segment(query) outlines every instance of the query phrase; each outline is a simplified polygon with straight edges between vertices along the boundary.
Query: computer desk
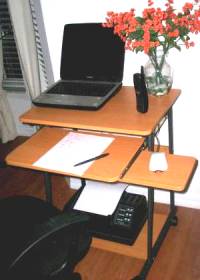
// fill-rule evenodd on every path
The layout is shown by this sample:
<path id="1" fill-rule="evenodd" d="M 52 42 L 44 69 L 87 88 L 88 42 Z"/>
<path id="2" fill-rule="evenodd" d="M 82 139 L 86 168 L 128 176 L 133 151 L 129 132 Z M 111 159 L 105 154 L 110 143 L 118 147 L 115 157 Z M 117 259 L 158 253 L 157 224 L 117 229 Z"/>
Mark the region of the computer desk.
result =
<path id="1" fill-rule="evenodd" d="M 20 118 L 23 123 L 36 125 L 43 127 L 38 132 L 8 155 L 5 161 L 11 165 L 26 168 L 35 169 L 43 171 L 45 175 L 45 181 L 47 200 L 51 201 L 51 186 L 50 173 L 57 173 L 69 176 L 73 176 L 73 174 L 38 168 L 32 164 L 53 146 L 71 130 L 86 133 L 111 134 L 116 139 L 108 148 L 107 152 L 111 155 L 93 163 L 82 176 L 78 176 L 81 180 L 83 186 L 86 179 L 108 182 L 121 182 L 136 185 L 139 187 L 146 187 L 148 191 L 148 208 L 147 221 L 135 243 L 131 246 L 96 238 L 93 238 L 92 246 L 133 257 L 144 259 L 144 264 L 139 274 L 132 279 L 138 280 L 145 279 L 163 241 L 171 225 L 177 225 L 176 209 L 174 199 L 174 192 L 186 192 L 197 166 L 197 160 L 192 157 L 177 155 L 173 155 L 173 122 L 172 107 L 180 94 L 180 90 L 172 89 L 169 94 L 161 97 L 149 96 L 149 109 L 147 113 L 143 114 L 137 112 L 136 107 L 134 89 L 131 87 L 123 87 L 120 91 L 105 104 L 102 108 L 97 111 L 85 111 L 38 107 L 34 107 L 24 114 Z M 168 147 L 162 147 L 166 152 L 169 167 L 167 171 L 157 173 L 149 171 L 148 164 L 151 153 L 154 148 L 154 140 L 155 134 L 166 119 L 168 121 L 169 143 Z M 154 212 L 154 189 L 164 190 L 170 193 L 170 202 L 168 215 L 158 214 Z M 149 148 L 143 150 L 144 145 Z"/>
<path id="2" fill-rule="evenodd" d="M 174 148 L 173 139 L 173 106 L 181 92 L 179 89 L 172 89 L 168 95 L 160 97 L 149 96 L 149 109 L 147 113 L 143 114 L 136 111 L 136 101 L 134 88 L 125 86 L 100 109 L 96 111 L 92 111 L 70 110 L 45 107 L 34 107 L 20 117 L 21 122 L 28 124 L 43 126 L 49 126 L 62 127 L 80 130 L 104 132 L 143 137 L 145 140 L 149 149 L 154 150 L 154 140 L 156 131 L 166 119 L 168 122 L 169 153 L 173 153 Z M 51 183 L 48 173 L 44 173 L 47 198 L 51 202 Z M 170 204 L 174 206 L 174 192 L 170 192 Z"/>

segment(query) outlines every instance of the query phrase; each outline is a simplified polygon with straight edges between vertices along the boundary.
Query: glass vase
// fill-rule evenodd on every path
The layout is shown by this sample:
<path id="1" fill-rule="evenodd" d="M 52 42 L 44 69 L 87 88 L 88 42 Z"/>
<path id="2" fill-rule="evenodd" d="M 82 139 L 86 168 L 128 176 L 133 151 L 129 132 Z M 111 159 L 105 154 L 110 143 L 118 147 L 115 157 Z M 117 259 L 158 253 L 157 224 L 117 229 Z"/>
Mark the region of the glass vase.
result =
<path id="1" fill-rule="evenodd" d="M 160 51 L 154 51 L 149 54 L 149 59 L 145 66 L 144 67 L 145 79 L 148 93 L 152 95 L 159 96 L 160 96 L 164 95 L 168 93 L 172 86 L 173 78 L 172 74 L 172 70 L 169 64 L 167 63 L 166 58 L 166 54 Z"/>

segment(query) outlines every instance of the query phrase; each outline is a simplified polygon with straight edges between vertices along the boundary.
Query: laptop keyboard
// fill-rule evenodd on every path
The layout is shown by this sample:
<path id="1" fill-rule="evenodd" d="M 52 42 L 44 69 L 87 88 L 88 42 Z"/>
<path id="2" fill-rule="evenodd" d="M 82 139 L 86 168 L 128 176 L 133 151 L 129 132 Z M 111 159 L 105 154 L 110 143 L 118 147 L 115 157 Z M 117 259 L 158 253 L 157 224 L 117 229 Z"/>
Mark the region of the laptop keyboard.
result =
<path id="1" fill-rule="evenodd" d="M 107 84 L 99 83 L 101 84 L 87 83 L 62 82 L 64 83 L 61 82 L 57 84 L 52 88 L 48 90 L 48 93 L 57 94 L 68 95 L 87 96 L 103 97 L 104 96 L 112 89 L 115 84 Z"/>

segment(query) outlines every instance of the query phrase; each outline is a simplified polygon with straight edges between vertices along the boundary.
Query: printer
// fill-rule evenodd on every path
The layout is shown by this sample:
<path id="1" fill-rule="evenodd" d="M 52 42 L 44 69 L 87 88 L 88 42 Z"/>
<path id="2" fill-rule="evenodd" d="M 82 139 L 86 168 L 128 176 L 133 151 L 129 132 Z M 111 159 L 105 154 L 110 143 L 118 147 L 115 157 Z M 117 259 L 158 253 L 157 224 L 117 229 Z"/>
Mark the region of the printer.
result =
<path id="1" fill-rule="evenodd" d="M 65 207 L 64 211 L 69 211 L 82 212 L 87 213 L 90 218 L 89 225 L 88 229 L 92 236 L 125 244 L 132 245 L 136 239 L 146 221 L 147 217 L 147 204 L 146 197 L 143 195 L 135 194 L 124 190 L 114 211 L 111 215 L 101 215 L 89 212 L 82 211 L 74 209 L 76 203 L 84 189 L 83 185 L 71 198 Z"/>

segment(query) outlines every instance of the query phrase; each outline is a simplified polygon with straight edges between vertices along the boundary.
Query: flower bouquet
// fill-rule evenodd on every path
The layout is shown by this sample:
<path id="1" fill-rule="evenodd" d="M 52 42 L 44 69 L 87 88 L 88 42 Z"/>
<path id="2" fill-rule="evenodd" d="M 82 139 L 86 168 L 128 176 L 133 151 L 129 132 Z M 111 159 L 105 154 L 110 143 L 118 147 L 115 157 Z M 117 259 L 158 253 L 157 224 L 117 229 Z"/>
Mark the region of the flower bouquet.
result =
<path id="1" fill-rule="evenodd" d="M 148 7 L 144 9 L 141 15 L 137 16 L 134 9 L 132 9 L 128 12 L 117 13 L 108 11 L 106 21 L 103 25 L 104 27 L 113 28 L 115 33 L 125 42 L 125 49 L 133 51 L 146 53 L 149 57 L 149 62 L 145 70 L 146 81 L 149 92 L 156 95 L 165 94 L 170 88 L 172 84 L 172 79 L 162 72 L 169 68 L 165 61 L 166 56 L 170 49 L 175 48 L 180 51 L 183 44 L 187 48 L 194 46 L 194 42 L 190 38 L 189 34 L 198 34 L 200 31 L 200 0 L 196 0 L 192 3 L 185 3 L 180 11 L 178 11 L 174 8 L 174 4 L 173 0 L 167 0 L 162 10 L 160 7 L 155 8 L 153 0 L 148 0 Z M 152 67 L 148 67 L 150 63 Z"/>

